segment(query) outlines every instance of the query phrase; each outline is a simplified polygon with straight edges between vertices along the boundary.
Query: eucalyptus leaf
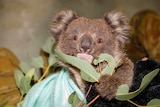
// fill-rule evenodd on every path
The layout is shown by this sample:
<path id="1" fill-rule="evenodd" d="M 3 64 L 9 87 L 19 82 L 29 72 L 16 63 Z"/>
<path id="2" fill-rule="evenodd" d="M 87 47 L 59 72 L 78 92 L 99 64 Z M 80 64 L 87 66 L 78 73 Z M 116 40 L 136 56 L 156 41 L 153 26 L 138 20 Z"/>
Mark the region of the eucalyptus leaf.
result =
<path id="1" fill-rule="evenodd" d="M 32 58 L 32 63 L 35 67 L 39 68 L 43 68 L 44 62 L 42 57 L 41 56 L 37 56 L 39 57 Z"/>
<path id="2" fill-rule="evenodd" d="M 135 97 L 139 94 L 146 88 L 153 78 L 157 75 L 160 70 L 158 69 L 156 69 L 154 70 L 148 74 L 143 78 L 140 86 L 139 89 L 135 90 L 137 91 L 132 92 L 120 93 L 122 92 L 118 90 L 116 94 L 116 99 L 119 100 L 123 101 L 134 98 Z M 120 89 L 119 87 L 118 89 Z"/>
<path id="3" fill-rule="evenodd" d="M 50 66 L 54 65 L 57 61 L 56 56 L 54 54 L 50 54 L 49 57 L 48 61 L 49 59 L 48 63 L 49 61 L 49 66 Z"/>
<path id="4" fill-rule="evenodd" d="M 104 75 L 108 74 L 106 75 L 112 75 L 113 74 L 115 70 L 114 70 L 116 66 L 116 63 L 114 58 L 109 54 L 99 54 L 101 55 L 97 58 L 99 59 L 94 59 L 93 63 L 96 65 L 97 65 L 105 61 L 109 64 L 102 70 L 102 74 Z"/>
<path id="5" fill-rule="evenodd" d="M 160 99 L 153 99 L 147 103 L 147 107 L 148 106 L 160 107 Z"/>
<path id="6" fill-rule="evenodd" d="M 82 104 L 81 103 L 81 101 L 75 92 L 74 92 L 69 96 L 68 101 L 72 106 L 73 107 L 80 107 L 78 105 Z"/>
<path id="7" fill-rule="evenodd" d="M 95 82 L 95 79 L 93 78 L 92 77 L 89 73 L 88 75 L 89 72 L 85 72 L 81 71 L 80 74 L 82 79 L 87 81 L 90 82 Z"/>
<path id="8" fill-rule="evenodd" d="M 117 90 L 117 93 L 123 94 L 124 92 L 124 94 L 129 92 L 129 86 L 126 84 L 122 84 L 124 85 L 120 85 Z"/>
<path id="9" fill-rule="evenodd" d="M 106 61 L 112 64 L 109 65 L 115 65 L 116 64 L 114 58 L 109 54 L 103 53 L 99 55 L 98 59 L 94 59 L 93 63 L 96 65 L 98 65 L 98 63 L 100 63 L 104 61 Z"/>
<path id="10" fill-rule="evenodd" d="M 23 101 L 22 101 L 18 103 L 17 102 L 17 107 L 22 107 L 23 105 Z"/>
<path id="11" fill-rule="evenodd" d="M 46 41 L 44 45 L 42 46 L 42 50 L 47 53 L 50 54 L 52 53 L 53 47 L 55 43 L 55 41 L 51 38 L 53 37 L 49 37 Z"/>
<path id="12" fill-rule="evenodd" d="M 84 78 L 86 81 L 91 82 L 98 82 L 98 80 L 100 76 L 100 74 L 96 72 L 96 70 L 87 62 L 79 58 L 73 56 L 67 55 L 57 50 L 55 50 L 55 52 L 58 57 L 59 58 L 61 58 L 59 59 L 66 63 L 70 64 L 79 69 L 80 69 L 81 72 L 84 72 L 84 73 L 80 73 L 82 74 L 86 73 L 85 74 L 90 77 L 90 78 L 81 77 Z"/>
<path id="13" fill-rule="evenodd" d="M 115 66 L 108 66 L 110 67 L 105 67 L 102 71 L 102 75 L 107 75 L 105 74 L 109 75 L 113 75 L 113 74 L 115 71 Z"/>
<path id="14" fill-rule="evenodd" d="M 20 82 L 20 91 L 22 95 L 22 96 L 26 94 L 29 90 L 31 87 L 30 82 L 30 78 L 28 77 L 23 77 Z"/>
<path id="15" fill-rule="evenodd" d="M 74 92 L 69 96 L 68 101 L 71 105 L 73 103 L 74 95 L 75 97 L 75 92 Z"/>
<path id="16" fill-rule="evenodd" d="M 20 68 L 23 73 L 26 74 L 29 70 L 30 69 L 28 65 L 26 64 L 28 63 L 22 62 L 20 64 Z"/>
<path id="17" fill-rule="evenodd" d="M 20 82 L 23 77 L 24 77 L 23 73 L 19 70 L 16 70 L 14 74 L 15 81 L 18 88 L 20 88 Z"/>
<path id="18" fill-rule="evenodd" d="M 30 79 L 29 82 L 30 83 L 32 79 L 32 78 L 34 75 L 35 69 L 34 68 L 30 70 L 26 73 L 25 77 L 28 77 Z"/>

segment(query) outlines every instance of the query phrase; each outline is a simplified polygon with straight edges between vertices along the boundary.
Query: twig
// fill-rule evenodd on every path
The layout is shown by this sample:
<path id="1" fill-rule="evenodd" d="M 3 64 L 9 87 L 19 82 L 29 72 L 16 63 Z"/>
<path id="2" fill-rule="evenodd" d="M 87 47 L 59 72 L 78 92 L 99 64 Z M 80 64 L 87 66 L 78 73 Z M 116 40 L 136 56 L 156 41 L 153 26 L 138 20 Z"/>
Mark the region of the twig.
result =
<path id="1" fill-rule="evenodd" d="M 38 81 L 39 82 L 47 75 L 49 70 L 50 66 L 48 65 L 44 73 Z"/>
<path id="2" fill-rule="evenodd" d="M 23 100 L 23 96 L 22 94 L 19 100 L 22 101 Z"/>
<path id="3" fill-rule="evenodd" d="M 88 95 L 92 87 L 92 84 L 91 84 L 86 94 L 84 99 L 79 103 L 78 107 L 81 107 L 82 106 L 84 101 Z"/>
<path id="4" fill-rule="evenodd" d="M 86 105 L 83 107 L 88 107 L 101 96 L 99 95 L 98 94 L 95 98 Z"/>
<path id="5" fill-rule="evenodd" d="M 134 102 L 130 100 L 127 100 L 128 102 L 136 106 L 137 107 L 149 107 L 147 106 L 143 106 L 139 105 Z"/>
<path id="6" fill-rule="evenodd" d="M 85 98 L 86 98 L 91 90 L 92 86 L 92 84 L 91 84 L 85 96 Z"/>
<path id="7" fill-rule="evenodd" d="M 116 61 L 117 67 L 118 65 L 124 57 L 126 55 L 125 52 L 117 62 Z"/>

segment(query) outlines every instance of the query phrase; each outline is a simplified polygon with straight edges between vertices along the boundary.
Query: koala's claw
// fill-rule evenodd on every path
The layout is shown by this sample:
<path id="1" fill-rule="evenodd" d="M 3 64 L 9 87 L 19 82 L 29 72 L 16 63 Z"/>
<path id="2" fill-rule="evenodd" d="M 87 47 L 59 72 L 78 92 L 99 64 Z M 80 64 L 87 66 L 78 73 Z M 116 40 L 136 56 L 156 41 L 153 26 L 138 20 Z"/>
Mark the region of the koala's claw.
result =
<path id="1" fill-rule="evenodd" d="M 101 97 L 105 98 L 106 100 L 110 100 L 114 98 L 116 94 L 117 88 L 119 84 L 117 80 L 118 79 L 113 78 L 115 77 L 107 76 L 103 76 L 100 78 L 100 82 L 95 84 L 96 89 Z"/>

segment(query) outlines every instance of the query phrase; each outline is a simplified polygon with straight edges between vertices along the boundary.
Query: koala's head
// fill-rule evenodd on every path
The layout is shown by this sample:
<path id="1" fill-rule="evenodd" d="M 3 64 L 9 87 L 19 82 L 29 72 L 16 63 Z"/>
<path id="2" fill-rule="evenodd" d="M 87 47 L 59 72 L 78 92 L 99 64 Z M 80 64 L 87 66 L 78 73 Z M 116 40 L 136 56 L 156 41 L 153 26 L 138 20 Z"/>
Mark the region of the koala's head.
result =
<path id="1" fill-rule="evenodd" d="M 101 53 L 106 53 L 111 54 L 117 61 L 121 57 L 123 53 L 123 49 L 129 34 L 130 30 L 130 29 L 127 18 L 120 12 L 114 11 L 109 13 L 104 16 L 104 18 L 98 19 L 91 19 L 83 17 L 78 17 L 76 13 L 71 10 L 66 10 L 58 13 L 54 18 L 51 25 L 51 31 L 54 37 L 57 42 L 57 49 L 63 52 L 64 53 L 69 55 L 81 57 L 83 59 L 88 60 L 91 64 L 91 62 L 93 58 L 97 58 Z"/>

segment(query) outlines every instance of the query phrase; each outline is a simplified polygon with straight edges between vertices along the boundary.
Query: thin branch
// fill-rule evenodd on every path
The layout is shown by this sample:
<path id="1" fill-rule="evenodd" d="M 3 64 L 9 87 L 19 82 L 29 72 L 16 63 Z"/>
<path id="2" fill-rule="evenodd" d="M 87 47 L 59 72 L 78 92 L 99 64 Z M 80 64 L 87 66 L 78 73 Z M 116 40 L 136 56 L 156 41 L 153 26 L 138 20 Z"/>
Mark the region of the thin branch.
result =
<path id="1" fill-rule="evenodd" d="M 137 107 L 150 107 L 148 106 L 143 106 L 139 105 L 134 102 L 130 100 L 127 100 L 128 102 L 136 106 Z"/>
<path id="2" fill-rule="evenodd" d="M 95 98 L 86 105 L 83 107 L 88 107 L 101 96 L 99 95 L 98 94 Z"/>
<path id="3" fill-rule="evenodd" d="M 48 65 L 44 73 L 38 81 L 39 82 L 48 74 L 50 66 Z"/>
<path id="4" fill-rule="evenodd" d="M 92 84 L 91 84 L 86 94 L 84 99 L 82 100 L 78 106 L 79 107 L 81 107 L 82 106 L 84 101 L 88 95 L 92 87 Z"/>
<path id="5" fill-rule="evenodd" d="M 92 84 L 91 84 L 85 96 L 85 98 L 86 98 L 91 90 L 92 86 Z"/>

